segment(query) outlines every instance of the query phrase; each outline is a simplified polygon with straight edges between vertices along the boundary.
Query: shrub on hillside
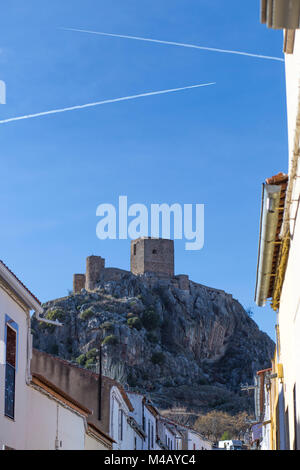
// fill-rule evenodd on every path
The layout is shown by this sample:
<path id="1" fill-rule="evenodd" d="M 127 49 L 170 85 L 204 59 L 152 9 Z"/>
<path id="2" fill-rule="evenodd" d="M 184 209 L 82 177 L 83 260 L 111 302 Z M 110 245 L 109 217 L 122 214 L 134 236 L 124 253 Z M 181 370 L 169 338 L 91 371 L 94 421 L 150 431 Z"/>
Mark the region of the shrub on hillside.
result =
<path id="1" fill-rule="evenodd" d="M 152 355 L 151 359 L 152 363 L 158 365 L 162 365 L 164 363 L 165 359 L 164 353 L 160 352 L 156 352 Z"/>
<path id="2" fill-rule="evenodd" d="M 108 335 L 110 336 L 105 337 L 102 343 L 103 346 L 108 345 L 115 345 L 118 343 L 118 339 L 117 336 L 113 335 Z"/>
<path id="3" fill-rule="evenodd" d="M 141 319 L 144 327 L 149 331 L 154 330 L 159 327 L 161 323 L 160 321 L 160 317 L 156 311 L 152 308 L 149 308 L 143 312 Z"/>
<path id="4" fill-rule="evenodd" d="M 134 328 L 138 330 L 141 330 L 142 326 L 142 324 L 141 320 L 137 317 L 132 317 L 127 320 L 127 324 L 130 328 Z"/>
<path id="5" fill-rule="evenodd" d="M 58 308 L 56 309 L 55 309 L 48 311 L 46 315 L 46 319 L 53 321 L 57 321 L 61 322 L 65 318 L 65 314 L 63 310 Z"/>
<path id="6" fill-rule="evenodd" d="M 93 316 L 94 314 L 93 310 L 90 308 L 85 310 L 79 315 L 80 319 L 85 320 L 87 320 Z"/>

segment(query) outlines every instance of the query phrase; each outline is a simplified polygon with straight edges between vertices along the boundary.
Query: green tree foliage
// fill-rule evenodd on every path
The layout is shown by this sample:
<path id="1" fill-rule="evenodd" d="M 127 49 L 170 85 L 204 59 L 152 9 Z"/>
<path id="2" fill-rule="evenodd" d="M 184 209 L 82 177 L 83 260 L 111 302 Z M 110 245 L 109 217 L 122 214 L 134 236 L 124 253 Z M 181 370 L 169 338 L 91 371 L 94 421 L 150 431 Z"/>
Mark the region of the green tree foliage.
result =
<path id="1" fill-rule="evenodd" d="M 239 414 L 232 416 L 225 412 L 219 411 L 214 410 L 206 414 L 199 416 L 195 423 L 195 429 L 202 433 L 206 437 L 216 442 L 220 440 L 228 440 L 223 438 L 224 435 L 228 436 L 229 435 L 231 439 L 239 439 L 241 434 L 247 430 L 249 426 L 248 422 L 250 417 L 248 416 L 246 412 L 240 412 Z"/>
<path id="2" fill-rule="evenodd" d="M 105 337 L 102 343 L 103 346 L 108 345 L 116 345 L 118 343 L 118 339 L 117 336 L 113 335 L 110 335 Z"/>
<path id="3" fill-rule="evenodd" d="M 160 352 L 156 352 L 152 355 L 151 360 L 153 364 L 162 365 L 164 363 L 165 359 L 164 353 Z"/>
<path id="4" fill-rule="evenodd" d="M 142 324 L 141 320 L 137 317 L 130 317 L 127 321 L 127 325 L 131 328 L 136 328 L 134 329 L 141 330 L 142 328 Z"/>
<path id="5" fill-rule="evenodd" d="M 161 323 L 159 314 L 153 309 L 155 308 L 149 308 L 143 312 L 141 319 L 144 327 L 149 331 L 154 330 L 159 327 Z"/>

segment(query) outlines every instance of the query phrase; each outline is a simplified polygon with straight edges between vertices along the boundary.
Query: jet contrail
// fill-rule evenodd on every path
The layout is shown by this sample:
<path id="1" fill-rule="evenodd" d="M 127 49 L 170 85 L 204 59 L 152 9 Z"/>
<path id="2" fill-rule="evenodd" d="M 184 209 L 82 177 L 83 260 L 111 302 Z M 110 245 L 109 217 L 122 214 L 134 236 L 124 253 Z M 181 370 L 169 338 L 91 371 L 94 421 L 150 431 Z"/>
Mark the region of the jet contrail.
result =
<path id="1" fill-rule="evenodd" d="M 57 109 L 21 116 L 0 120 L 0 124 L 2 124 L 20 120 L 28 119 L 53 114 L 76 110 L 111 103 L 129 100 L 150 96 L 164 94 L 168 93 L 175 92 L 196 88 L 208 86 L 216 84 L 216 82 L 211 82 L 209 83 L 199 84 L 178 88 L 156 91 L 139 94 L 129 96 L 106 100 L 68 107 Z"/>
<path id="2" fill-rule="evenodd" d="M 177 46 L 196 49 L 211 51 L 215 52 L 233 54 L 263 59 L 273 60 L 277 61 L 284 62 L 284 59 L 279 57 L 268 56 L 251 53 L 239 51 L 230 50 L 215 48 L 201 46 L 190 44 L 175 42 L 153 39 L 148 38 L 125 35 L 116 34 L 101 32 L 80 29 L 70 28 L 60 28 L 61 30 L 79 32 L 99 35 L 120 38 L 131 39 L 135 40 L 155 43 L 169 45 Z"/>

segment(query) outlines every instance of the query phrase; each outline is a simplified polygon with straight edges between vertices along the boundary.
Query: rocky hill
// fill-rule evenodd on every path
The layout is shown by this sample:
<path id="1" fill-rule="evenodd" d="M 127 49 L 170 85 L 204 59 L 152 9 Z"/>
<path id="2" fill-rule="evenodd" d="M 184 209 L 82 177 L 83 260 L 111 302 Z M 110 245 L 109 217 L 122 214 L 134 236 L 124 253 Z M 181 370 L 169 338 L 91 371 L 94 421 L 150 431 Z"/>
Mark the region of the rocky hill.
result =
<path id="1" fill-rule="evenodd" d="M 274 343 L 265 333 L 261 332 L 256 324 L 245 311 L 239 302 L 225 292 L 189 282 L 189 290 L 180 290 L 171 281 L 124 273 L 116 281 L 102 281 L 93 292 L 82 291 L 44 304 L 44 318 L 62 321 L 63 327 L 57 327 L 33 321 L 34 346 L 39 349 L 76 362 L 83 367 L 94 368 L 98 360 L 100 343 L 102 346 L 102 369 L 104 374 L 126 385 L 131 389 L 146 392 L 160 409 L 183 407 L 196 413 L 217 409 L 234 413 L 245 409 L 249 412 L 249 403 L 254 404 L 240 388 L 241 383 L 251 383 L 257 370 L 269 367 L 274 350 Z"/>

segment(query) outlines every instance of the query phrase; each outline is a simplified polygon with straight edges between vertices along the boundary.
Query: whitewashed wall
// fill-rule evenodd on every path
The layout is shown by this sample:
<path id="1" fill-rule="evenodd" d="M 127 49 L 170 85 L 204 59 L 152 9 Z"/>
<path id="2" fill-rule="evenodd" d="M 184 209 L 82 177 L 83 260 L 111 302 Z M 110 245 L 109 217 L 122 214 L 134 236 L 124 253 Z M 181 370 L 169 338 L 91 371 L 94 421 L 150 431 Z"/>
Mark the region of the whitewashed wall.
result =
<path id="1" fill-rule="evenodd" d="M 25 448 L 26 423 L 27 401 L 26 370 L 27 360 L 27 313 L 0 287 L 0 450 L 5 446 L 20 450 Z M 4 416 L 4 404 L 5 364 L 6 358 L 5 343 L 5 315 L 7 315 L 15 321 L 18 325 L 17 369 L 16 374 L 15 414 L 14 420 Z"/>
<path id="2" fill-rule="evenodd" d="M 212 450 L 212 446 L 210 442 L 201 437 L 200 435 L 189 430 L 188 433 L 188 450 Z"/>
<path id="3" fill-rule="evenodd" d="M 281 352 L 280 360 L 283 364 L 284 370 L 284 384 L 285 406 L 288 410 L 289 422 L 290 448 L 293 448 L 295 434 L 294 423 L 294 415 L 293 390 L 296 383 L 296 402 L 298 425 L 298 449 L 300 445 L 300 343 L 300 297 L 299 278 L 300 256 L 300 216 L 297 210 L 298 203 L 294 202 L 292 206 L 291 217 L 296 217 L 295 226 L 293 220 L 290 221 L 290 227 L 293 236 L 290 245 L 290 252 L 282 292 L 278 320 L 279 320 Z M 295 44 L 294 53 L 286 56 L 287 109 L 288 125 L 289 149 L 289 161 L 291 162 L 294 144 L 294 138 L 296 126 L 296 119 L 299 103 L 300 65 L 300 31 L 296 30 Z M 297 201 L 300 195 L 300 168 L 298 167 L 296 182 L 292 199 Z M 286 165 L 283 159 L 283 168 Z"/>
<path id="4" fill-rule="evenodd" d="M 86 434 L 85 437 L 85 450 L 110 450 L 107 446 L 102 443 L 97 439 L 90 435 Z"/>
<path id="5" fill-rule="evenodd" d="M 130 414 L 128 407 L 123 398 L 118 388 L 114 386 L 111 388 L 110 395 L 110 435 L 116 442 L 113 446 L 113 450 L 127 450 L 134 449 L 134 439 L 136 436 L 135 432 L 128 422 L 128 418 Z M 123 413 L 123 436 L 121 439 L 120 432 L 120 411 L 124 412 Z"/>
<path id="6" fill-rule="evenodd" d="M 42 393 L 28 386 L 29 394 L 29 403 L 27 419 L 26 449 L 35 450 L 55 450 L 55 443 L 58 438 L 59 450 L 85 450 L 85 429 L 84 418 L 76 413 L 72 410 L 66 408 Z"/>

